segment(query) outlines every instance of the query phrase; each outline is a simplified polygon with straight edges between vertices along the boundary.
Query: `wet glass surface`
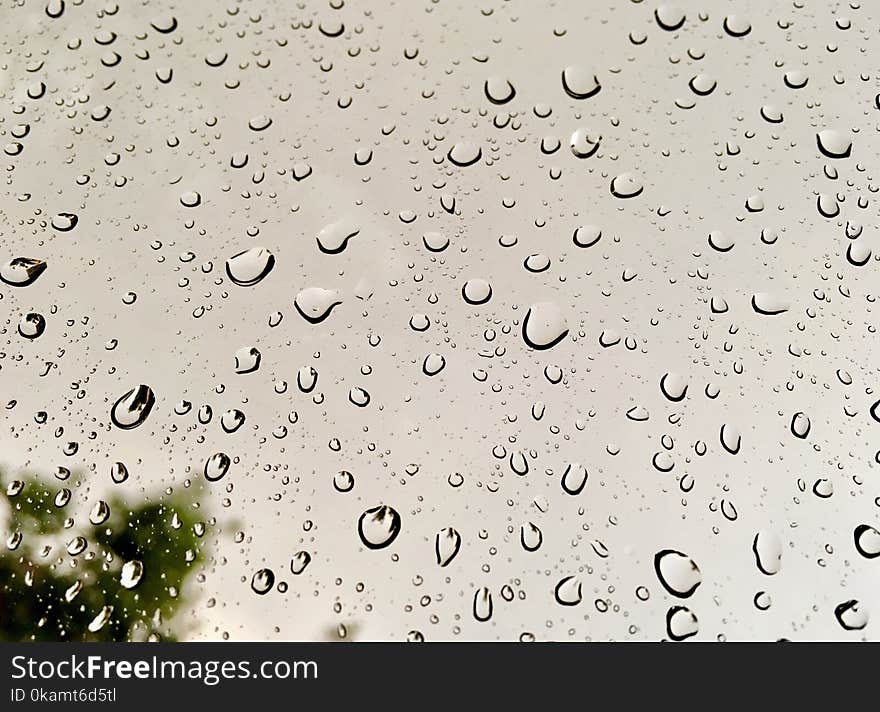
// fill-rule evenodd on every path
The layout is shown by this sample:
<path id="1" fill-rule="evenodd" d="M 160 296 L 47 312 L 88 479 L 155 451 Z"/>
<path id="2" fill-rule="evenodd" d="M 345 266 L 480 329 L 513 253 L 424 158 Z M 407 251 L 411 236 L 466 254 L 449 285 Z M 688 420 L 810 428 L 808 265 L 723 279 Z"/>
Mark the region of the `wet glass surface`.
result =
<path id="1" fill-rule="evenodd" d="M 880 394 L 877 389 L 877 190 L 874 163 L 879 150 L 878 7 L 869 2 L 525 2 L 119 2 L 6 2 L 0 10 L 0 163 L 0 479 L 0 638 L 18 640 L 752 640 L 871 639 L 880 577 Z"/>

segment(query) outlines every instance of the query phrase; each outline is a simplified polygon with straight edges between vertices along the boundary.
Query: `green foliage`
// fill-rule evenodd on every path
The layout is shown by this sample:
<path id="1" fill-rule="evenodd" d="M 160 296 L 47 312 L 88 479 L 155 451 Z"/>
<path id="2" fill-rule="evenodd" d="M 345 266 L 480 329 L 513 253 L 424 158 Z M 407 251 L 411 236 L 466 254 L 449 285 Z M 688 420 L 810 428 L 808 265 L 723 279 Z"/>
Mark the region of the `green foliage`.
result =
<path id="1" fill-rule="evenodd" d="M 117 641 L 176 638 L 168 623 L 183 602 L 184 584 L 203 557 L 203 529 L 190 490 L 180 487 L 154 500 L 134 504 L 118 496 L 109 501 L 110 517 L 99 525 L 92 524 L 84 512 L 71 513 L 73 502 L 57 507 L 55 498 L 61 488 L 48 486 L 33 477 L 11 485 L 0 476 L 0 523 L 7 534 L 0 550 L 0 641 Z M 129 590 L 120 584 L 120 573 L 124 562 L 141 561 L 144 573 L 137 586 Z M 109 620 L 95 632 L 88 627 L 105 606 L 113 606 Z M 89 543 L 83 552 L 73 556 L 67 552 L 67 544 L 79 535 Z M 74 585 L 82 585 L 76 596 L 65 595 Z M 44 550 L 47 545 L 52 546 L 47 556 Z"/>

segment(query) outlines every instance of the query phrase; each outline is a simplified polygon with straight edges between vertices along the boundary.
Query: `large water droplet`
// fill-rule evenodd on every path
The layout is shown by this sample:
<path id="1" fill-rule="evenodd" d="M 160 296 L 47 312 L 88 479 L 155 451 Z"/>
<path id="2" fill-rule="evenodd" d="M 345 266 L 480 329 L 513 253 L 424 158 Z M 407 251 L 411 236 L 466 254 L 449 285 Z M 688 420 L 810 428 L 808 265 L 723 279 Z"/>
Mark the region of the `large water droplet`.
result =
<path id="1" fill-rule="evenodd" d="M 526 551 L 533 552 L 538 550 L 542 544 L 543 540 L 543 535 L 539 527 L 530 522 L 521 526 L 520 536 L 521 545 Z"/>
<path id="2" fill-rule="evenodd" d="M 849 631 L 855 631 L 864 629 L 869 621 L 869 614 L 859 601 L 851 599 L 836 606 L 834 612 L 836 619 L 843 629 Z"/>
<path id="3" fill-rule="evenodd" d="M 480 305 L 489 301 L 492 296 L 492 289 L 490 284 L 487 280 L 480 278 L 474 278 L 466 281 L 462 288 L 462 297 L 468 304 L 475 305 Z"/>
<path id="4" fill-rule="evenodd" d="M 336 291 L 315 287 L 310 287 L 302 290 L 295 296 L 294 305 L 299 314 L 307 321 L 312 324 L 318 324 L 329 316 L 334 307 L 342 303 Z"/>
<path id="5" fill-rule="evenodd" d="M 587 248 L 593 246 L 601 239 L 602 235 L 601 229 L 593 225 L 586 225 L 577 227 L 573 234 L 573 241 L 575 245 L 581 248 Z"/>
<path id="6" fill-rule="evenodd" d="M 832 129 L 825 129 L 816 134 L 818 148 L 824 156 L 835 159 L 847 158 L 851 155 L 852 141 L 848 135 L 840 131 Z"/>
<path id="7" fill-rule="evenodd" d="M 573 154 L 579 158 L 587 158 L 593 155 L 598 149 L 600 145 L 601 139 L 600 135 L 585 128 L 578 128 L 572 135 L 570 139 L 570 147 Z"/>
<path id="8" fill-rule="evenodd" d="M 142 562 L 138 560 L 131 560 L 124 564 L 121 571 L 120 582 L 123 588 L 131 590 L 137 587 L 140 583 L 144 574 L 144 566 Z"/>
<path id="9" fill-rule="evenodd" d="M 774 575 L 781 570 L 782 542 L 778 534 L 765 530 L 761 530 L 756 535 L 753 541 L 752 549 L 755 556 L 757 568 L 766 575 Z"/>
<path id="10" fill-rule="evenodd" d="M 803 439 L 806 438 L 810 431 L 811 426 L 811 422 L 808 416 L 802 412 L 798 412 L 793 415 L 790 427 L 792 434 L 799 438 Z"/>
<path id="11" fill-rule="evenodd" d="M 130 390 L 117 400 L 111 410 L 111 421 L 119 428 L 127 430 L 135 428 L 141 425 L 149 415 L 155 402 L 155 397 L 150 387 L 142 384 Z"/>
<path id="12" fill-rule="evenodd" d="M 31 285 L 43 272 L 47 266 L 46 262 L 38 259 L 33 258 L 17 257 L 0 266 L 0 280 L 9 285 L 20 287 Z"/>
<path id="13" fill-rule="evenodd" d="M 480 622 L 485 622 L 491 619 L 493 612 L 493 599 L 492 594 L 488 587 L 480 587 L 475 593 L 473 603 L 473 614 L 475 619 Z"/>
<path id="14" fill-rule="evenodd" d="M 240 286 L 254 286 L 269 274 L 275 263 L 275 258 L 267 249 L 260 247 L 254 247 L 247 250 L 237 253 L 226 261 L 226 273 L 232 282 Z"/>
<path id="15" fill-rule="evenodd" d="M 699 586 L 702 580 L 701 573 L 695 562 L 685 554 L 671 549 L 666 549 L 658 552 L 654 558 L 654 568 L 660 582 L 669 593 L 680 598 L 689 598 Z"/>
<path id="16" fill-rule="evenodd" d="M 516 93 L 514 88 L 510 81 L 504 78 L 497 76 L 491 76 L 484 82 L 484 91 L 486 96 L 492 104 L 501 105 L 510 101 L 514 98 Z"/>
<path id="17" fill-rule="evenodd" d="M 44 333 L 46 325 L 46 320 L 41 314 L 35 313 L 29 313 L 22 316 L 17 328 L 19 335 L 27 339 L 32 340 L 38 338 Z"/>
<path id="18" fill-rule="evenodd" d="M 686 380 L 681 376 L 674 373 L 668 372 L 661 377 L 660 384 L 661 391 L 666 398 L 673 402 L 679 402 L 683 400 L 687 394 L 688 384 Z"/>
<path id="19" fill-rule="evenodd" d="M 453 560 L 460 550 L 461 544 L 461 537 L 457 530 L 451 527 L 447 527 L 438 532 L 435 539 L 435 551 L 437 563 L 441 567 L 446 567 Z"/>
<path id="20" fill-rule="evenodd" d="M 787 301 L 777 296 L 767 293 L 762 292 L 753 294 L 751 301 L 752 306 L 755 312 L 762 315 L 777 315 L 788 311 L 789 305 Z"/>
<path id="21" fill-rule="evenodd" d="M 254 572 L 251 582 L 251 589 L 259 595 L 265 595 L 273 588 L 275 581 L 275 575 L 271 568 L 264 568 Z"/>
<path id="22" fill-rule="evenodd" d="M 563 340 L 568 333 L 568 326 L 560 308 L 554 302 L 537 302 L 530 307 L 523 321 L 522 328 L 522 335 L 526 344 L 533 349 L 542 350 L 551 348 Z"/>
<path id="23" fill-rule="evenodd" d="M 301 575 L 303 572 L 311 561 L 312 557 L 307 551 L 299 551 L 291 558 L 290 567 L 291 573 L 295 575 Z"/>
<path id="24" fill-rule="evenodd" d="M 245 374 L 253 372 L 259 368 L 261 357 L 259 350 L 254 347 L 242 347 L 236 351 L 234 358 L 235 360 L 235 372 L 238 374 Z"/>
<path id="25" fill-rule="evenodd" d="M 562 84 L 565 91 L 569 96 L 575 99 L 585 99 L 593 96 L 601 90 L 601 85 L 597 76 L 582 65 L 572 65 L 565 68 L 562 72 Z"/>
<path id="26" fill-rule="evenodd" d="M 245 415 L 241 410 L 235 409 L 229 409 L 222 414 L 220 422 L 223 430 L 229 434 L 236 432 L 245 422 Z"/>
<path id="27" fill-rule="evenodd" d="M 572 463 L 567 465 L 561 479 L 561 485 L 564 491 L 570 495 L 578 495 L 584 488 L 588 479 L 588 471 L 581 463 Z"/>
<path id="28" fill-rule="evenodd" d="M 697 634 L 699 630 L 699 624 L 696 615 L 688 608 L 681 606 L 673 606 L 667 612 L 666 619 L 668 636 L 672 641 L 680 642 Z"/>
<path id="29" fill-rule="evenodd" d="M 358 532 L 361 540 L 366 547 L 372 550 L 382 549 L 390 545 L 397 537 L 401 528 L 401 519 L 399 513 L 389 505 L 380 505 L 363 512 L 358 521 Z"/>
<path id="30" fill-rule="evenodd" d="M 618 198 L 625 199 L 636 197 L 643 192 L 644 186 L 641 178 L 630 172 L 626 172 L 615 176 L 611 181 L 610 186 L 611 194 Z"/>
<path id="31" fill-rule="evenodd" d="M 658 25 L 663 29 L 667 31 L 674 31 L 679 29 L 684 25 L 686 18 L 685 12 L 676 6 L 664 3 L 657 7 L 654 12 L 655 19 Z"/>
<path id="32" fill-rule="evenodd" d="M 853 534 L 855 546 L 860 555 L 869 559 L 877 558 L 880 554 L 880 531 L 869 525 L 863 524 L 856 527 Z"/>
<path id="33" fill-rule="evenodd" d="M 447 155 L 450 162 L 459 167 L 465 167 L 473 165 L 481 159 L 482 155 L 482 150 L 478 144 L 467 141 L 463 141 L 455 144 L 450 150 Z"/>
<path id="34" fill-rule="evenodd" d="M 316 239 L 319 249 L 326 254 L 338 254 L 345 250 L 350 240 L 359 234 L 359 227 L 350 221 L 342 219 L 329 224 L 323 227 L 317 235 Z"/>
<path id="35" fill-rule="evenodd" d="M 227 473 L 229 469 L 231 462 L 229 455 L 219 452 L 212 455 L 206 462 L 204 468 L 204 473 L 205 479 L 211 482 L 217 481 L 223 478 Z"/>

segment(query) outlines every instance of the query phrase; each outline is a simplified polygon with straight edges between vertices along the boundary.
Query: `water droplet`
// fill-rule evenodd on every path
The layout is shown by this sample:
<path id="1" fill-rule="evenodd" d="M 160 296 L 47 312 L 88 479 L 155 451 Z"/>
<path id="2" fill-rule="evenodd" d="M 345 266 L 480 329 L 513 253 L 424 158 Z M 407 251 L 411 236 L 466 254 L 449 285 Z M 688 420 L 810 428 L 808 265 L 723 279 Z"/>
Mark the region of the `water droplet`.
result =
<path id="1" fill-rule="evenodd" d="M 722 425 L 720 432 L 720 441 L 724 449 L 729 453 L 733 455 L 738 454 L 741 446 L 741 434 L 738 428 L 733 425 L 726 423 Z"/>
<path id="2" fill-rule="evenodd" d="M 570 147 L 573 155 L 581 159 L 591 157 L 599 148 L 601 140 L 600 135 L 585 128 L 578 128 L 572 135 L 570 139 Z"/>
<path id="3" fill-rule="evenodd" d="M 625 172 L 614 177 L 611 181 L 610 188 L 612 195 L 618 198 L 625 199 L 636 197 L 642 193 L 644 188 L 642 180 L 634 174 L 629 172 Z"/>
<path id="4" fill-rule="evenodd" d="M 755 556 L 757 568 L 766 575 L 775 575 L 781 569 L 782 541 L 778 534 L 765 530 L 761 530 L 756 535 L 753 541 L 752 549 Z"/>
<path id="5" fill-rule="evenodd" d="M 514 98 L 516 93 L 514 87 L 509 80 L 498 76 L 491 76 L 484 82 L 484 91 L 488 100 L 494 104 L 498 105 L 502 105 L 510 101 Z"/>
<path id="6" fill-rule="evenodd" d="M 17 328 L 19 335 L 27 339 L 32 340 L 38 338 L 44 333 L 46 325 L 45 317 L 37 313 L 29 313 L 22 316 Z"/>
<path id="7" fill-rule="evenodd" d="M 851 599 L 836 606 L 834 610 L 834 614 L 838 622 L 844 630 L 851 631 L 861 630 L 865 628 L 869 620 L 869 615 L 860 602 L 854 599 Z"/>
<path id="8" fill-rule="evenodd" d="M 320 251 L 326 254 L 339 254 L 345 250 L 350 240 L 358 235 L 360 231 L 358 227 L 348 220 L 339 220 L 323 227 L 317 235 L 316 240 Z"/>
<path id="9" fill-rule="evenodd" d="M 566 576 L 555 585 L 554 594 L 556 602 L 564 606 L 575 606 L 582 602 L 582 584 L 578 577 L 574 576 Z"/>
<path id="10" fill-rule="evenodd" d="M 223 478 L 227 473 L 230 467 L 231 461 L 228 455 L 221 452 L 219 452 L 212 455 L 206 462 L 204 468 L 204 473 L 205 479 L 211 482 L 217 481 Z"/>
<path id="11" fill-rule="evenodd" d="M 841 131 L 830 129 L 820 131 L 816 135 L 818 148 L 822 154 L 829 158 L 836 159 L 847 158 L 851 155 L 852 143 L 851 138 Z"/>
<path id="12" fill-rule="evenodd" d="M 333 484 L 334 488 L 339 492 L 344 493 L 351 491 L 354 487 L 355 481 L 352 473 L 344 470 L 342 470 L 334 475 Z"/>
<path id="13" fill-rule="evenodd" d="M 111 480 L 116 484 L 122 484 L 128 479 L 129 475 L 127 468 L 122 462 L 115 462 L 111 467 Z"/>
<path id="14" fill-rule="evenodd" d="M 43 272 L 46 268 L 46 262 L 33 258 L 17 257 L 0 266 L 0 280 L 11 286 L 22 287 L 32 284 Z"/>
<path id="15" fill-rule="evenodd" d="M 601 229 L 593 225 L 587 225 L 576 228 L 573 234 L 573 241 L 575 245 L 581 248 L 588 248 L 598 243 L 602 236 Z"/>
<path id="16" fill-rule="evenodd" d="M 302 290 L 297 294 L 294 300 L 294 305 L 298 313 L 308 322 L 312 324 L 318 324 L 329 316 L 334 307 L 342 303 L 336 291 L 315 287 L 310 287 Z"/>
<path id="17" fill-rule="evenodd" d="M 697 634 L 699 630 L 699 624 L 696 615 L 688 608 L 681 606 L 674 606 L 669 609 L 666 615 L 667 633 L 670 639 L 677 642 L 683 641 Z"/>
<path id="18" fill-rule="evenodd" d="M 245 416 L 242 411 L 235 409 L 230 409 L 223 413 L 220 420 L 222 429 L 229 434 L 236 432 L 245 422 Z"/>
<path id="19" fill-rule="evenodd" d="M 466 281 L 462 288 L 462 297 L 468 304 L 475 305 L 480 305 L 489 301 L 492 296 L 492 290 L 491 286 L 487 280 L 479 278 L 475 278 Z"/>
<path id="20" fill-rule="evenodd" d="M 762 292 L 756 293 L 752 296 L 751 301 L 752 307 L 755 312 L 762 315 L 777 315 L 788 311 L 789 305 L 787 301 L 772 294 Z"/>
<path id="21" fill-rule="evenodd" d="M 275 258 L 269 251 L 261 247 L 254 247 L 238 253 L 227 260 L 225 266 L 227 275 L 234 284 L 241 286 L 254 286 L 267 276 L 274 266 Z"/>
<path id="22" fill-rule="evenodd" d="M 725 17 L 723 23 L 723 27 L 726 33 L 733 37 L 741 37 L 747 35 L 751 30 L 751 24 L 747 19 L 741 16 L 733 14 Z"/>
<path id="23" fill-rule="evenodd" d="M 680 598 L 689 598 L 700 585 L 702 580 L 701 573 L 695 562 L 685 554 L 671 549 L 666 549 L 658 552 L 654 558 L 654 568 L 660 582 L 669 593 Z"/>
<path id="24" fill-rule="evenodd" d="M 476 620 L 480 622 L 485 622 L 491 619 L 493 612 L 493 600 L 491 592 L 487 587 L 481 587 L 475 591 L 473 603 L 473 615 Z"/>
<path id="25" fill-rule="evenodd" d="M 311 561 L 312 557 L 307 551 L 298 551 L 292 558 L 290 564 L 291 574 L 298 575 L 302 574 Z"/>
<path id="26" fill-rule="evenodd" d="M 520 533 L 520 539 L 522 547 L 527 551 L 532 552 L 537 551 L 541 546 L 543 542 L 543 534 L 539 527 L 530 522 L 521 526 Z"/>
<path id="27" fill-rule="evenodd" d="M 235 352 L 235 372 L 238 374 L 245 374 L 253 372 L 259 368 L 261 357 L 259 350 L 254 347 L 242 347 Z"/>
<path id="28" fill-rule="evenodd" d="M 661 377 L 660 384 L 661 391 L 666 398 L 673 402 L 679 402 L 683 400 L 687 393 L 688 385 L 686 380 L 681 376 L 674 373 L 668 372 Z"/>
<path id="29" fill-rule="evenodd" d="M 523 320 L 522 329 L 522 335 L 526 345 L 533 349 L 540 350 L 546 350 L 556 345 L 568 335 L 568 326 L 560 308 L 554 302 L 538 302 L 531 306 Z"/>
<path id="30" fill-rule="evenodd" d="M 453 527 L 447 527 L 438 532 L 435 539 L 435 551 L 437 563 L 441 567 L 446 567 L 453 560 L 460 550 L 461 544 L 461 536 Z"/>
<path id="31" fill-rule="evenodd" d="M 118 428 L 126 430 L 138 427 L 146 420 L 155 403 L 155 397 L 151 388 L 142 384 L 132 389 L 119 398 L 111 409 L 111 420 Z"/>
<path id="32" fill-rule="evenodd" d="M 578 463 L 570 463 L 562 474 L 561 485 L 564 491 L 570 495 L 578 495 L 584 488 L 587 482 L 589 476 L 586 467 Z"/>
<path id="33" fill-rule="evenodd" d="M 803 439 L 806 438 L 810 431 L 811 423 L 809 418 L 803 412 L 798 412 L 793 415 L 790 427 L 792 434 L 799 438 Z"/>
<path id="34" fill-rule="evenodd" d="M 375 550 L 386 548 L 395 540 L 401 530 L 401 518 L 397 511 L 388 505 L 380 505 L 365 511 L 358 520 L 358 532 L 361 540 L 368 549 Z"/>
<path id="35" fill-rule="evenodd" d="M 582 65 L 572 65 L 565 68 L 562 72 L 562 84 L 565 91 L 571 98 L 578 99 L 587 99 L 597 94 L 602 88 L 597 76 Z"/>
<path id="36" fill-rule="evenodd" d="M 479 145 L 475 143 L 467 141 L 462 141 L 454 145 L 450 150 L 447 155 L 450 162 L 459 167 L 465 167 L 470 166 L 478 162 L 482 156 L 482 151 Z"/>
<path id="37" fill-rule="evenodd" d="M 423 373 L 428 376 L 434 376 L 440 373 L 445 368 L 446 362 L 445 358 L 441 354 L 433 353 L 435 354 L 430 354 L 425 357 L 422 368 Z"/>
<path id="38" fill-rule="evenodd" d="M 251 581 L 251 589 L 259 595 L 265 595 L 272 589 L 275 583 L 275 576 L 273 571 L 268 568 L 264 568 L 255 572 Z"/>
<path id="39" fill-rule="evenodd" d="M 366 407 L 370 402 L 371 398 L 369 393 L 364 389 L 360 387 L 352 387 L 349 392 L 349 401 L 353 404 L 359 407 Z"/>
<path id="40" fill-rule="evenodd" d="M 120 582 L 123 588 L 130 590 L 136 588 L 140 583 L 143 577 L 144 571 L 144 566 L 142 562 L 138 560 L 132 560 L 125 563 L 122 568 L 121 573 Z"/>
<path id="41" fill-rule="evenodd" d="M 430 252 L 442 252 L 449 246 L 450 242 L 447 236 L 440 232 L 431 231 L 433 232 L 426 232 L 423 236 L 423 244 Z"/>
<path id="42" fill-rule="evenodd" d="M 76 226 L 78 222 L 78 216 L 72 213 L 62 212 L 55 215 L 51 220 L 51 224 L 54 229 L 60 232 L 65 232 L 73 230 Z"/>
<path id="43" fill-rule="evenodd" d="M 667 31 L 674 31 L 679 29 L 684 25 L 686 18 L 685 13 L 679 8 L 673 5 L 667 4 L 662 4 L 655 9 L 654 14 L 657 24 L 663 29 Z"/>

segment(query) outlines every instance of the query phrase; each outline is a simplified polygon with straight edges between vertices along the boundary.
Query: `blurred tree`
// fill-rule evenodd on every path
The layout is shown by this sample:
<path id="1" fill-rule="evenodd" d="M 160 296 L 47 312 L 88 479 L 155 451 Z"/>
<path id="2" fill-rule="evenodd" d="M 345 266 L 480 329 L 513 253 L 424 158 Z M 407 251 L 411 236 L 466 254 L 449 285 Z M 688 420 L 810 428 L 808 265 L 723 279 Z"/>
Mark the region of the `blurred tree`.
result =
<path id="1" fill-rule="evenodd" d="M 34 478 L 5 481 L 0 475 L 0 523 L 5 523 L 6 541 L 0 552 L 0 641 L 100 641 L 175 640 L 175 634 L 169 623 L 183 601 L 184 584 L 202 558 L 205 524 L 198 519 L 191 490 L 181 487 L 167 489 L 160 499 L 133 504 L 118 496 L 107 502 L 96 502 L 89 516 L 76 519 L 67 512 L 70 490 L 48 486 Z"/>

